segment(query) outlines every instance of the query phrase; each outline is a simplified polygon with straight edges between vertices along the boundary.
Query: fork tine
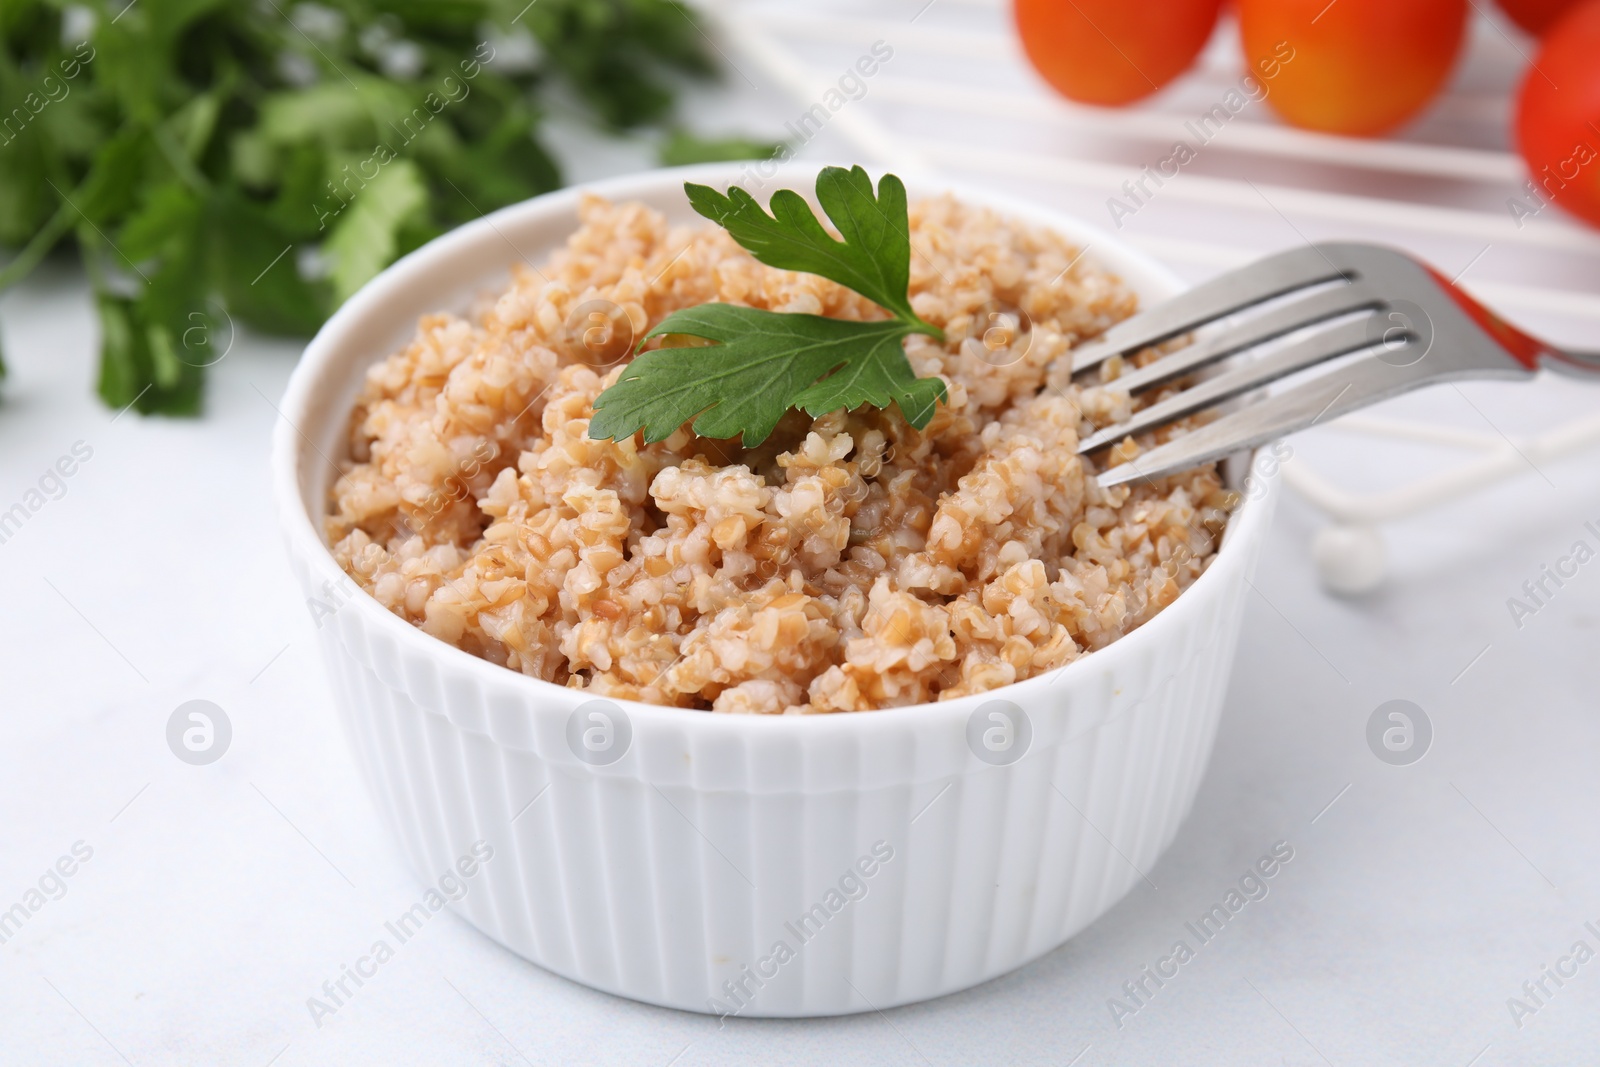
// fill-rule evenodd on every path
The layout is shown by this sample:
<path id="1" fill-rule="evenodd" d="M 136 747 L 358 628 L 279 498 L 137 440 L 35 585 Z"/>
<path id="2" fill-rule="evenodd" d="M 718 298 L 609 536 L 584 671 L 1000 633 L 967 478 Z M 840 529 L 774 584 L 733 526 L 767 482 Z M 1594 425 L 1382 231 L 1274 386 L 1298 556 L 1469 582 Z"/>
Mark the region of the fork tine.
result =
<path id="1" fill-rule="evenodd" d="M 1166 443 L 1097 476 L 1100 485 L 1105 488 L 1141 479 L 1153 479 L 1251 448 L 1429 382 L 1472 376 L 1474 372 L 1445 373 L 1425 359 L 1403 366 L 1386 363 L 1375 352 L 1309 381 L 1264 399 Z"/>
<path id="2" fill-rule="evenodd" d="M 1170 339 L 1226 315 L 1301 288 L 1347 276 L 1316 247 L 1303 247 L 1279 254 L 1207 282 L 1120 323 L 1074 353 L 1072 369 L 1075 374 L 1091 368 L 1114 355 L 1130 352 Z"/>
<path id="3" fill-rule="evenodd" d="M 1205 338 L 1108 383 L 1108 388 L 1135 393 L 1168 382 L 1249 348 L 1280 337 L 1304 327 L 1310 327 L 1347 313 L 1378 307 L 1382 302 L 1367 286 L 1358 283 L 1316 293 L 1255 317 L 1234 327 Z"/>
<path id="4" fill-rule="evenodd" d="M 1127 437 L 1159 428 L 1202 409 L 1314 365 L 1380 343 L 1370 332 L 1373 321 L 1371 314 L 1341 323 L 1271 354 L 1250 360 L 1236 368 L 1200 382 L 1136 413 L 1127 421 L 1101 430 L 1079 443 L 1080 454 L 1108 445 Z"/>

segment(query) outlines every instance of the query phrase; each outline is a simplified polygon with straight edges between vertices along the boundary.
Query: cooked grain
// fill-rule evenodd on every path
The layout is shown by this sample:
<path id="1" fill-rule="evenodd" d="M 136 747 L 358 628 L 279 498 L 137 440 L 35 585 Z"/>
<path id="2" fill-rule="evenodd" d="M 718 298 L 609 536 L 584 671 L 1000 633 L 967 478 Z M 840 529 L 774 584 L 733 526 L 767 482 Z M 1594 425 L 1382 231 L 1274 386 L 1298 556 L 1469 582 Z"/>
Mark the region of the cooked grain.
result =
<path id="1" fill-rule="evenodd" d="M 579 228 L 541 270 L 516 269 L 510 287 L 471 321 L 444 313 L 424 316 L 411 343 L 371 369 L 351 424 L 351 458 L 333 490 L 327 531 L 338 562 L 384 606 L 431 634 L 515 671 L 601 695 L 730 712 L 827 712 L 907 705 L 984 691 L 1056 668 L 1129 632 L 1172 601 L 1209 563 L 1227 499 L 1211 466 L 1139 486 L 1100 490 L 1074 451 L 1080 435 L 1127 415 L 1129 400 L 1110 389 L 1071 383 L 1065 353 L 1135 310 L 1135 294 L 1055 234 L 941 197 L 912 205 L 912 302 L 918 314 L 946 330 L 945 343 L 915 334 L 906 351 L 918 374 L 944 376 L 950 401 L 920 433 L 892 411 L 835 412 L 815 420 L 792 411 L 768 441 L 753 449 L 680 431 L 656 445 L 588 439 L 594 397 L 616 378 L 630 342 L 674 310 L 713 300 L 854 319 L 882 317 L 877 307 L 829 280 L 761 266 L 717 227 L 673 228 L 646 206 L 585 199 Z M 1012 346 L 993 352 L 995 312 L 1032 320 Z M 609 339 L 584 312 L 615 306 Z"/>

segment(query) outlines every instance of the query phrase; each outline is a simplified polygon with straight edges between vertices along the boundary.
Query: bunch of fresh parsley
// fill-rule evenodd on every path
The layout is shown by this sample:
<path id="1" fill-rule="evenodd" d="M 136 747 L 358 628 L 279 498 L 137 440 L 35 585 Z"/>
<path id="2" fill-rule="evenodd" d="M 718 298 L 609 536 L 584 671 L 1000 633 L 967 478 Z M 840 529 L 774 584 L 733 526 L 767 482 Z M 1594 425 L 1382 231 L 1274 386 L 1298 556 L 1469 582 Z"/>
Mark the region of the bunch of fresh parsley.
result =
<path id="1" fill-rule="evenodd" d="M 0 0 L 0 245 L 16 252 L 0 272 L 0 291 L 24 277 L 55 247 L 74 242 L 89 272 L 102 329 L 99 393 L 108 405 L 176 415 L 199 411 L 204 372 L 237 326 L 299 336 L 313 331 L 341 301 L 391 261 L 449 227 L 560 184 L 557 166 L 538 139 L 540 95 L 559 83 L 606 128 L 620 129 L 664 121 L 673 103 L 673 77 L 711 74 L 702 29 L 676 0 L 188 0 Z M 701 143 L 679 136 L 667 146 L 680 156 L 738 151 L 739 143 Z"/>
<path id="2" fill-rule="evenodd" d="M 616 439 L 643 430 L 646 443 L 663 440 L 689 421 L 700 436 L 722 439 L 741 435 L 746 448 L 763 442 L 790 407 L 815 415 L 865 405 L 886 408 L 892 401 L 914 428 L 926 427 L 947 389 L 939 377 L 917 377 L 904 352 L 903 340 L 917 332 L 943 340 L 943 332 L 914 313 L 908 296 L 910 252 L 906 191 L 899 177 L 884 175 L 875 195 L 870 177 L 860 168 L 825 167 L 816 183 L 816 199 L 843 239 L 828 233 L 799 193 L 781 189 L 770 200 L 770 216 L 749 193 L 735 186 L 726 195 L 690 182 L 684 186 L 693 209 L 722 226 L 759 261 L 773 267 L 822 275 L 872 300 L 889 314 L 883 320 L 857 321 L 715 303 L 704 304 L 670 314 L 646 336 L 685 335 L 715 342 L 708 346 L 664 347 L 640 354 L 597 400 L 589 434 L 594 439 Z"/>

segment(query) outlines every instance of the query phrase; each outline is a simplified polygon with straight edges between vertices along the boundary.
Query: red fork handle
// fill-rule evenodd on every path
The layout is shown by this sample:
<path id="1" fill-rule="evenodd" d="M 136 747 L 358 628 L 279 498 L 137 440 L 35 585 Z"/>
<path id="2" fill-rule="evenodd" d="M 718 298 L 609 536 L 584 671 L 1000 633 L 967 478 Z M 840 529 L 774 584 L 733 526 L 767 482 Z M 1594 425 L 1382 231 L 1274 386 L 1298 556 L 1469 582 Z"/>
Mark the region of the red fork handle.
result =
<path id="1" fill-rule="evenodd" d="M 1430 266 L 1425 265 L 1430 275 L 1461 309 L 1486 333 L 1499 343 L 1511 357 L 1531 371 L 1539 371 L 1544 356 L 1560 357 L 1560 353 L 1554 351 L 1548 346 L 1506 322 L 1465 293 L 1455 284 Z"/>
<path id="2" fill-rule="evenodd" d="M 1531 371 L 1537 371 L 1547 365 L 1554 365 L 1556 369 L 1585 371 L 1591 373 L 1600 372 L 1600 361 L 1583 360 L 1539 340 L 1510 324 L 1467 294 L 1433 268 L 1424 264 L 1430 275 L 1451 298 L 1481 329 L 1498 343 L 1516 361 Z"/>

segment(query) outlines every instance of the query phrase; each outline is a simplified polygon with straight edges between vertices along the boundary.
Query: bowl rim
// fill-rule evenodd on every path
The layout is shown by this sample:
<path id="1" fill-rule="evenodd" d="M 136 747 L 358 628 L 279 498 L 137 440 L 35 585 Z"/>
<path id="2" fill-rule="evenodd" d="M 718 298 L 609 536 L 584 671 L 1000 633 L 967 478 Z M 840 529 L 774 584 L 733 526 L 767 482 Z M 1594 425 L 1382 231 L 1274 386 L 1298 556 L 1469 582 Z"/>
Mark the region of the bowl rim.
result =
<path id="1" fill-rule="evenodd" d="M 280 522 L 290 553 L 304 561 L 318 580 L 348 577 L 333 557 L 300 489 L 300 465 L 311 438 L 301 431 L 321 382 L 320 373 L 390 290 L 429 274 L 436 262 L 475 244 L 505 243 L 502 227 L 540 217 L 574 213 L 582 197 L 595 194 L 612 200 L 643 198 L 663 186 L 689 180 L 720 186 L 748 177 L 753 165 L 749 161 L 660 168 L 573 185 L 498 209 L 445 233 L 391 264 L 339 307 L 310 340 L 290 376 L 273 429 L 271 448 L 272 483 Z M 1138 628 L 1059 668 L 989 690 L 952 699 L 850 713 L 812 714 L 724 714 L 608 696 L 599 697 L 622 707 L 638 728 L 642 721 L 745 735 L 744 730 L 799 729 L 822 735 L 835 730 L 893 730 L 966 718 L 981 704 L 998 699 L 1028 704 L 1028 697 L 1074 678 L 1089 679 L 1095 666 L 1115 669 L 1117 659 L 1135 656 L 1182 625 L 1184 613 L 1199 610 L 1198 601 L 1222 595 L 1224 575 L 1245 566 L 1246 544 L 1262 536 L 1277 489 L 1277 477 L 1264 477 L 1262 494 L 1246 495 L 1229 520 L 1222 542 L 1208 567 L 1176 600 Z M 898 167 L 913 199 L 946 191 L 957 199 L 1060 232 L 1105 268 L 1141 290 L 1154 289 L 1165 299 L 1188 287 L 1173 271 L 1101 227 L 1021 198 Z M 431 635 L 389 611 L 359 586 L 336 610 L 354 610 L 403 649 L 434 659 L 442 671 L 466 676 L 489 691 L 513 692 L 522 698 L 530 715 L 548 703 L 581 702 L 585 693 L 505 668 Z M 816 172 L 827 163 L 788 163 L 779 166 L 759 193 L 764 199 L 778 188 L 794 188 L 810 199 Z M 461 287 L 445 282 L 440 293 L 458 293 Z M 875 179 L 887 169 L 868 166 Z M 519 255 L 505 265 L 529 261 Z"/>

